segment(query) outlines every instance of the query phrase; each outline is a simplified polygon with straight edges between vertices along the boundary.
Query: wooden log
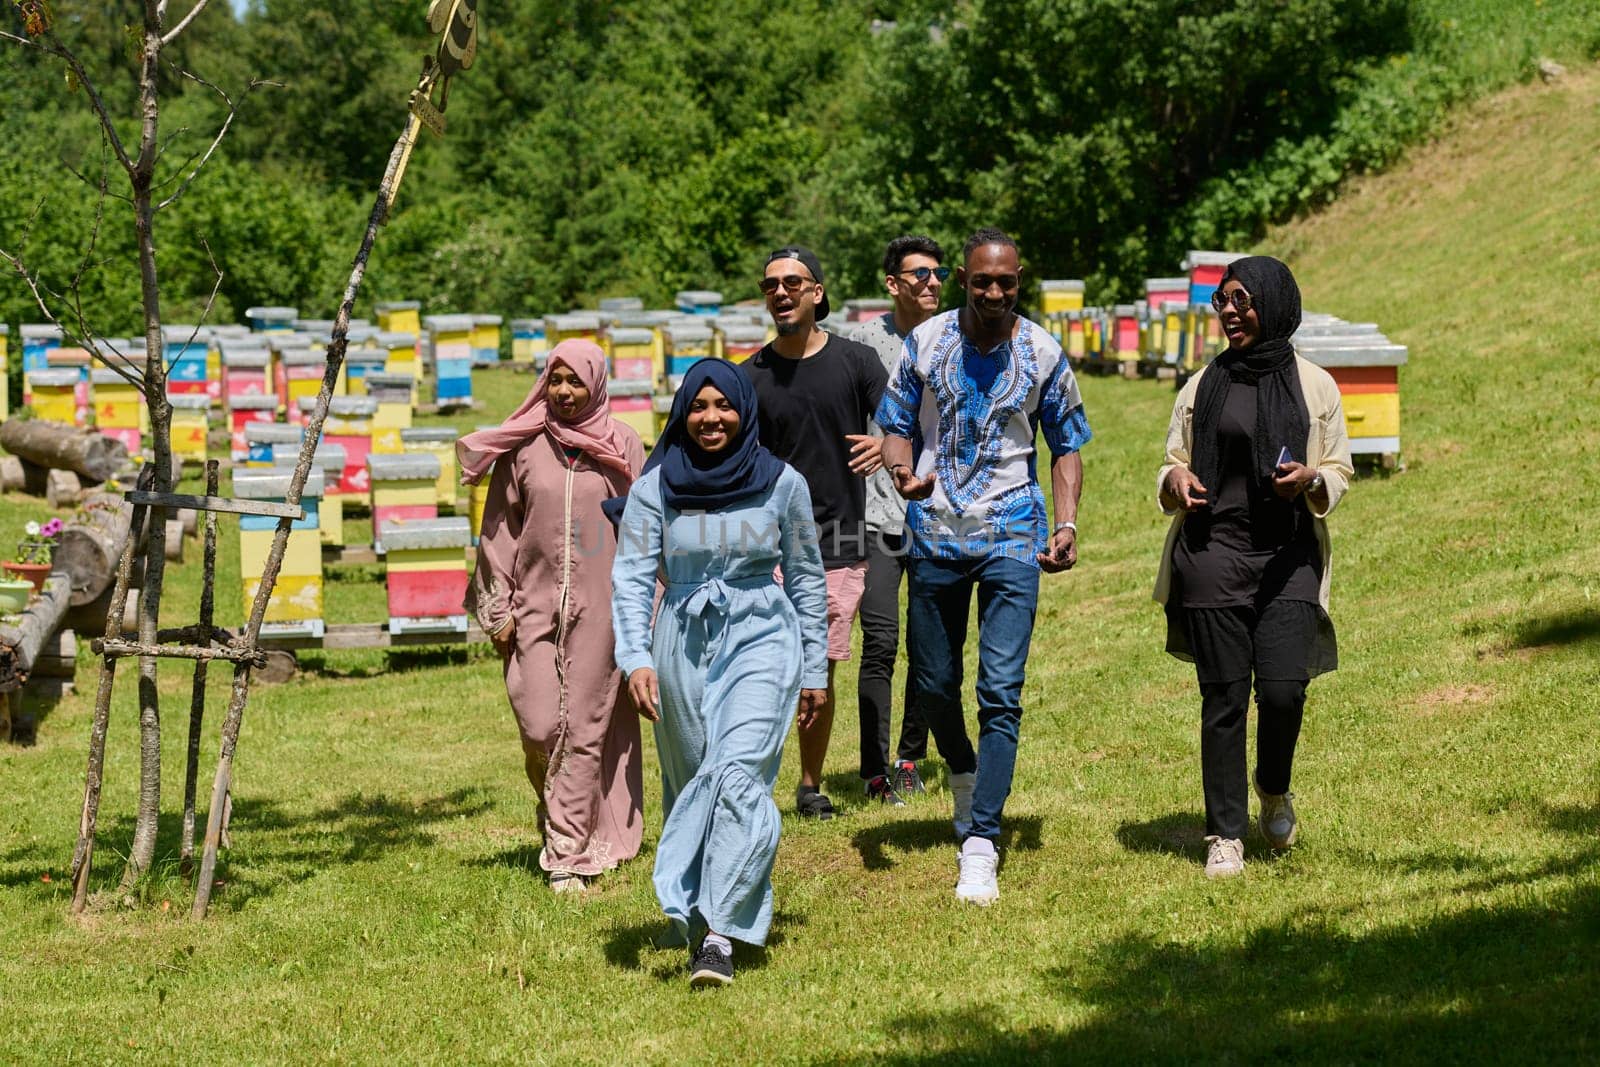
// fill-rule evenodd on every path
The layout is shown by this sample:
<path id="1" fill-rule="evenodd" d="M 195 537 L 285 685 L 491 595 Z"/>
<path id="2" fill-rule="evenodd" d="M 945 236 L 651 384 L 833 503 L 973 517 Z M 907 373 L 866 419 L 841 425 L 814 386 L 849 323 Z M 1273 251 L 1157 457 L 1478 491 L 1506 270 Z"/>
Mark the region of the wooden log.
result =
<path id="1" fill-rule="evenodd" d="M 26 681 L 36 657 L 45 643 L 57 630 L 66 611 L 70 597 L 70 583 L 64 575 L 54 574 L 46 579 L 44 591 L 22 614 L 14 625 L 0 625 L 0 691 L 9 691 L 18 688 Z"/>
<path id="2" fill-rule="evenodd" d="M 10 420 L 0 425 L 0 446 L 15 455 L 46 468 L 70 470 L 94 483 L 104 482 L 125 465 L 128 451 L 121 442 L 94 431 L 85 431 L 66 424 L 36 419 L 32 420 Z"/>
<path id="3" fill-rule="evenodd" d="M 33 663 L 30 679 L 47 678 L 59 678 L 74 679 L 76 672 L 76 634 L 71 628 L 64 626 L 45 642 Z"/>
<path id="4" fill-rule="evenodd" d="M 19 457 L 8 455 L 0 457 L 0 487 L 7 491 L 23 491 L 25 484 L 25 476 L 23 464 Z"/>
<path id="5" fill-rule="evenodd" d="M 111 587 L 129 532 L 133 508 L 119 495 L 95 490 L 84 499 L 80 515 L 63 528 L 60 545 L 54 552 L 54 570 L 69 577 L 71 585 L 71 606 L 77 607 L 96 601 Z"/>
<path id="6" fill-rule="evenodd" d="M 185 536 L 195 536 L 198 529 L 198 510 L 183 507 L 177 511 L 177 518 L 180 523 Z"/>
<path id="7" fill-rule="evenodd" d="M 166 522 L 166 535 L 164 543 L 165 558 L 169 561 L 181 563 L 183 559 L 184 539 L 181 520 L 171 519 Z"/>
<path id="8" fill-rule="evenodd" d="M 49 471 L 46 478 L 46 500 L 51 508 L 62 508 L 75 505 L 81 500 L 83 491 L 82 484 L 76 474 L 69 470 L 55 469 Z"/>

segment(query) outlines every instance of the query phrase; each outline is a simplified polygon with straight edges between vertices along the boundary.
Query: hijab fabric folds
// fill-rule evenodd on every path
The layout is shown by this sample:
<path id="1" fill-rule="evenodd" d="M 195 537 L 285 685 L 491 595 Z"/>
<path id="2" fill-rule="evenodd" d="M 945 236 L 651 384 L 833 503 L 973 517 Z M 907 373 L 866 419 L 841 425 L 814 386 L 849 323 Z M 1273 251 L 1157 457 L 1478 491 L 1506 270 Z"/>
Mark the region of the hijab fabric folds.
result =
<path id="1" fill-rule="evenodd" d="M 545 369 L 522 405 L 499 426 L 466 435 L 457 441 L 456 450 L 465 483 L 476 484 L 487 475 L 496 459 L 540 433 L 547 433 L 564 448 L 582 451 L 611 473 L 618 492 L 624 492 L 638 472 L 629 469 L 623 428 L 610 415 L 604 352 L 596 343 L 582 339 L 569 339 L 558 344 L 550 353 Z M 548 395 L 552 370 L 559 365 L 574 371 L 589 391 L 589 402 L 571 422 L 564 421 L 551 415 Z"/>
<path id="2" fill-rule="evenodd" d="M 707 358 L 690 366 L 675 396 L 666 427 L 646 463 L 644 472 L 660 466 L 663 500 L 677 511 L 716 510 L 768 491 L 783 472 L 785 464 L 759 443 L 757 399 L 753 386 L 741 368 L 723 360 Z M 740 429 L 727 448 L 714 453 L 704 451 L 692 440 L 687 427 L 687 418 L 693 398 L 708 384 L 728 398 L 740 419 Z"/>
<path id="3" fill-rule="evenodd" d="M 1195 401 L 1192 430 L 1191 469 L 1202 485 L 1214 492 L 1220 480 L 1221 466 L 1218 430 L 1230 386 L 1236 382 L 1257 384 L 1256 424 L 1253 440 L 1252 482 L 1261 484 L 1274 478 L 1280 449 L 1286 446 L 1296 462 L 1305 463 L 1310 420 L 1295 364 L 1295 351 L 1289 339 L 1302 323 L 1301 292 L 1288 266 L 1273 257 L 1253 256 L 1236 260 L 1221 281 L 1237 280 L 1249 295 L 1260 325 L 1259 340 L 1245 349 L 1230 349 L 1219 355 L 1201 378 Z"/>

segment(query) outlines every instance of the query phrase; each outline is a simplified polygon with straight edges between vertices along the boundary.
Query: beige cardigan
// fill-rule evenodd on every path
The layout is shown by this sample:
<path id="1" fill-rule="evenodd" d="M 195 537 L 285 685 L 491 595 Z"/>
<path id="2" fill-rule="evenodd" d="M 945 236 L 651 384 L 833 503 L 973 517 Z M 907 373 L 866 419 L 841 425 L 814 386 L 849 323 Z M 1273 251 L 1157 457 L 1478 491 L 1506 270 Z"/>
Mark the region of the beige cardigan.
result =
<path id="1" fill-rule="evenodd" d="M 1342 498 L 1353 472 L 1345 420 L 1338 386 L 1326 370 L 1296 355 L 1296 365 L 1311 421 L 1306 452 L 1307 464 L 1322 473 L 1326 495 L 1326 506 L 1320 509 L 1307 497 L 1307 505 L 1312 515 L 1321 558 L 1320 604 L 1325 618 L 1328 611 L 1331 574 L 1331 547 L 1325 519 Z M 1165 606 L 1171 589 L 1173 549 L 1186 512 L 1169 506 L 1162 490 L 1169 472 L 1176 466 L 1187 466 L 1191 456 L 1193 411 L 1198 385 L 1209 366 L 1191 377 L 1177 396 L 1167 434 L 1165 459 L 1157 478 L 1157 503 L 1164 513 L 1173 516 L 1160 559 L 1154 599 Z M 1180 655 L 1187 649 L 1173 649 L 1169 634 L 1169 649 Z M 1326 640 L 1332 641 L 1331 625 Z"/>

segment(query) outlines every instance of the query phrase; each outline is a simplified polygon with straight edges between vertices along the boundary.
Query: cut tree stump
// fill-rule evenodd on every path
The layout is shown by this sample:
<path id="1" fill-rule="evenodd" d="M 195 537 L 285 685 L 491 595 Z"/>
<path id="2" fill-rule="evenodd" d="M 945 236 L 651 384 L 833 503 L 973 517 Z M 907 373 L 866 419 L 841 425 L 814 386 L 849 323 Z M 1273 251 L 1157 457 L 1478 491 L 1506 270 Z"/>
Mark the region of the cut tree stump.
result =
<path id="1" fill-rule="evenodd" d="M 0 692 L 8 692 L 20 688 L 31 672 L 34 660 L 46 643 L 59 628 L 70 598 L 70 583 L 64 575 L 53 574 L 46 579 L 44 591 L 12 624 L 0 625 Z"/>
<path id="2" fill-rule="evenodd" d="M 69 470 L 54 469 L 49 471 L 46 477 L 46 501 L 51 508 L 58 509 L 78 504 L 82 497 L 83 490 L 81 481 L 75 473 Z"/>
<path id="3" fill-rule="evenodd" d="M 177 519 L 171 519 L 166 522 L 166 538 L 164 543 L 165 553 L 165 559 L 170 562 L 182 562 L 185 539 L 182 522 Z"/>
<path id="4" fill-rule="evenodd" d="M 85 497 L 80 515 L 64 527 L 59 545 L 54 554 L 54 570 L 69 577 L 71 585 L 71 606 L 77 607 L 99 600 L 111 587 L 130 530 L 132 507 L 121 495 L 95 490 Z"/>
<path id="5" fill-rule="evenodd" d="M 80 429 L 63 423 L 40 420 L 12 420 L 0 424 L 0 446 L 12 454 L 49 470 L 69 470 L 96 485 L 113 477 L 128 461 L 127 449 L 121 442 L 94 431 Z"/>
<path id="6" fill-rule="evenodd" d="M 25 487 L 25 474 L 22 460 L 18 457 L 10 455 L 0 456 L 0 487 L 7 491 L 22 491 Z"/>

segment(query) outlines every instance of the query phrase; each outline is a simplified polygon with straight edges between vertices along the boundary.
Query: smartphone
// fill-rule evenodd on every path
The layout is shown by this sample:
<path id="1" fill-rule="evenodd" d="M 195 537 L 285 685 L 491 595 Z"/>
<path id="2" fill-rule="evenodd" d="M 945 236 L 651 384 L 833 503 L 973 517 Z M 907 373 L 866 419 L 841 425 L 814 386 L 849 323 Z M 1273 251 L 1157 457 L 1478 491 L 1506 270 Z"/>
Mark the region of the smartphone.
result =
<path id="1" fill-rule="evenodd" d="M 1295 462 L 1291 453 L 1286 445 L 1281 447 L 1275 466 L 1279 469 L 1291 463 Z"/>

